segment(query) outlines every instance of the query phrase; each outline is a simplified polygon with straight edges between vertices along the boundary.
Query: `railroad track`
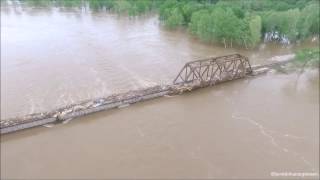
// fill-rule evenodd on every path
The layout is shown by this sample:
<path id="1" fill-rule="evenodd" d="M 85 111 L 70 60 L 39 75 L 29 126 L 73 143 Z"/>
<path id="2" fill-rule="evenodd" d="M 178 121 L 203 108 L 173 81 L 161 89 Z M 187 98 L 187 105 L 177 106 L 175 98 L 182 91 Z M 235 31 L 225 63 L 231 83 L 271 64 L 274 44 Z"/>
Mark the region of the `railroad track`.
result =
<path id="1" fill-rule="evenodd" d="M 283 59 L 262 65 L 251 66 L 248 58 L 239 54 L 233 54 L 224 56 L 207 58 L 189 62 L 185 64 L 171 85 L 158 86 L 160 85 L 139 90 L 131 91 L 124 93 L 111 95 L 111 96 L 84 101 L 64 107 L 48 112 L 27 115 L 22 117 L 18 117 L 9 119 L 1 120 L 1 134 L 11 133 L 16 131 L 52 123 L 59 123 L 69 119 L 80 117 L 92 113 L 115 108 L 168 95 L 179 94 L 187 91 L 191 91 L 196 89 L 215 85 L 219 83 L 261 74 L 267 72 L 270 68 L 288 63 L 294 58 L 294 55 L 288 55 Z"/>

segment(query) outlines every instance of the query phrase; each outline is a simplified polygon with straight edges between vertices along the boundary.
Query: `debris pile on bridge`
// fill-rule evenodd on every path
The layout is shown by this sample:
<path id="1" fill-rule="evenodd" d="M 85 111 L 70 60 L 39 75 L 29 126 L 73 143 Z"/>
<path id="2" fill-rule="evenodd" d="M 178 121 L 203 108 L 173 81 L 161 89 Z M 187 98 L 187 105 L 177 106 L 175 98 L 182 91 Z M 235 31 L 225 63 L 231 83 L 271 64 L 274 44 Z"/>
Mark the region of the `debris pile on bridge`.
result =
<path id="1" fill-rule="evenodd" d="M 88 100 L 82 101 L 78 103 L 69 105 L 64 107 L 47 112 L 25 115 L 27 116 L 13 118 L 0 121 L 1 129 L 1 133 L 6 133 L 15 131 L 35 126 L 43 125 L 49 123 L 57 123 L 69 119 L 104 110 L 119 107 L 128 104 L 132 104 L 141 101 L 162 96 L 170 93 L 170 86 L 161 86 L 157 85 L 157 86 L 147 88 L 139 90 L 135 90 L 129 91 L 125 93 L 114 94 L 106 97 L 99 98 L 92 100 Z"/>

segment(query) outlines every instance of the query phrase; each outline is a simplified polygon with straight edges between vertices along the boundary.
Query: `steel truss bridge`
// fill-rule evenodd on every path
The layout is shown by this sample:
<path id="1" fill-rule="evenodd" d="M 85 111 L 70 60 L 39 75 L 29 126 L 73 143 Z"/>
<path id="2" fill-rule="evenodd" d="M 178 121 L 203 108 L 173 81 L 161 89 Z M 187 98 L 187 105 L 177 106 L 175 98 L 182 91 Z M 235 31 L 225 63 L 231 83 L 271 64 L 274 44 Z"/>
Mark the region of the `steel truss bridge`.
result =
<path id="1" fill-rule="evenodd" d="M 229 55 L 204 59 L 189 62 L 185 64 L 179 73 L 176 77 L 173 82 L 174 85 L 184 84 L 196 82 L 205 85 L 213 85 L 216 83 L 223 81 L 236 79 L 241 78 L 248 74 L 252 73 L 252 69 L 248 58 L 239 54 L 233 54 Z"/>

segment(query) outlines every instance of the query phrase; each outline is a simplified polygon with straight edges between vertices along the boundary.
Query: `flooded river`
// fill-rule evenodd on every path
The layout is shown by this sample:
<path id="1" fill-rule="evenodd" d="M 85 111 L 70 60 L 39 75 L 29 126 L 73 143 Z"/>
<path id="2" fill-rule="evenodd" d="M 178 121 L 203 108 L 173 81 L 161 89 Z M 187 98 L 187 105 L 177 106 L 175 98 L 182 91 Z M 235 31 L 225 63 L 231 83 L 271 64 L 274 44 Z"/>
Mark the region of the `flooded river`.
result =
<path id="1" fill-rule="evenodd" d="M 299 80 L 304 85 L 295 88 L 296 75 L 273 74 L 227 83 L 178 96 L 158 99 L 133 105 L 125 108 L 102 112 L 76 119 L 69 123 L 56 126 L 50 128 L 40 127 L 3 136 L 1 140 L 1 167 L 2 177 L 35 179 L 34 178 L 116 178 L 236 178 L 270 178 L 270 172 L 318 172 L 319 166 L 319 100 L 318 88 L 314 83 L 320 83 L 308 80 L 308 76 L 313 77 L 314 73 L 309 73 Z"/>
<path id="2" fill-rule="evenodd" d="M 272 172 L 319 172 L 319 82 L 317 70 L 308 70 L 299 77 L 296 72 L 286 73 L 274 72 L 261 76 L 227 83 L 178 96 L 158 99 L 133 105 L 125 108 L 102 112 L 76 119 L 70 123 L 60 125 L 49 128 L 41 127 L 1 136 L 1 178 L 135 178 L 256 178 L 261 177 L 270 178 Z M 262 44 L 255 49 L 246 50 L 202 43 L 183 30 L 170 31 L 162 27 L 154 13 L 135 18 L 103 12 L 93 12 L 86 7 L 71 9 L 57 7 L 41 8 L 9 3 L 1 6 L 1 119 L 50 110 L 65 105 L 83 100 L 150 86 L 158 84 L 167 84 L 171 82 L 185 63 L 198 58 L 236 53 L 248 56 L 253 65 L 264 63 L 279 55 L 292 54 L 296 49 L 319 46 L 311 42 L 288 46 L 272 44 Z"/>
<path id="3" fill-rule="evenodd" d="M 255 50 L 227 49 L 220 45 L 209 45 L 200 42 L 183 31 L 169 31 L 162 28 L 156 15 L 150 15 L 137 18 L 131 18 L 103 12 L 91 12 L 87 10 L 66 10 L 62 8 L 52 8 L 48 9 L 34 8 L 17 4 L 2 6 L 1 13 L 1 119 L 49 110 L 81 100 L 99 97 L 119 92 L 151 86 L 156 84 L 171 83 L 185 63 L 194 59 L 236 53 L 240 53 L 249 57 L 252 63 L 262 63 L 275 56 L 292 53 L 296 47 L 285 47 L 273 44 L 262 44 Z M 315 45 L 311 44 L 302 44 L 300 48 Z"/>

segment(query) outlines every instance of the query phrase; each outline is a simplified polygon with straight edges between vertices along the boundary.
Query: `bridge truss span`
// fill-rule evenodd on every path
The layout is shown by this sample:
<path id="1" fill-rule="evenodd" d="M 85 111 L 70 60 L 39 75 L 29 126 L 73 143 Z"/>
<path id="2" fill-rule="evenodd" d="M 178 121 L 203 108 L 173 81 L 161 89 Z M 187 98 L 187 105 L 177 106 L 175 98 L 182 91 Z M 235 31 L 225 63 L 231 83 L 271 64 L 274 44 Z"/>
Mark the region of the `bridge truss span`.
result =
<path id="1" fill-rule="evenodd" d="M 204 85 L 208 85 L 208 84 L 212 85 L 219 82 L 223 81 L 236 79 L 241 78 L 248 74 L 252 73 L 251 65 L 247 57 L 243 56 L 239 54 L 234 54 L 225 56 L 215 57 L 193 61 L 186 63 L 174 80 L 173 83 L 174 85 L 183 84 L 197 82 Z"/>

